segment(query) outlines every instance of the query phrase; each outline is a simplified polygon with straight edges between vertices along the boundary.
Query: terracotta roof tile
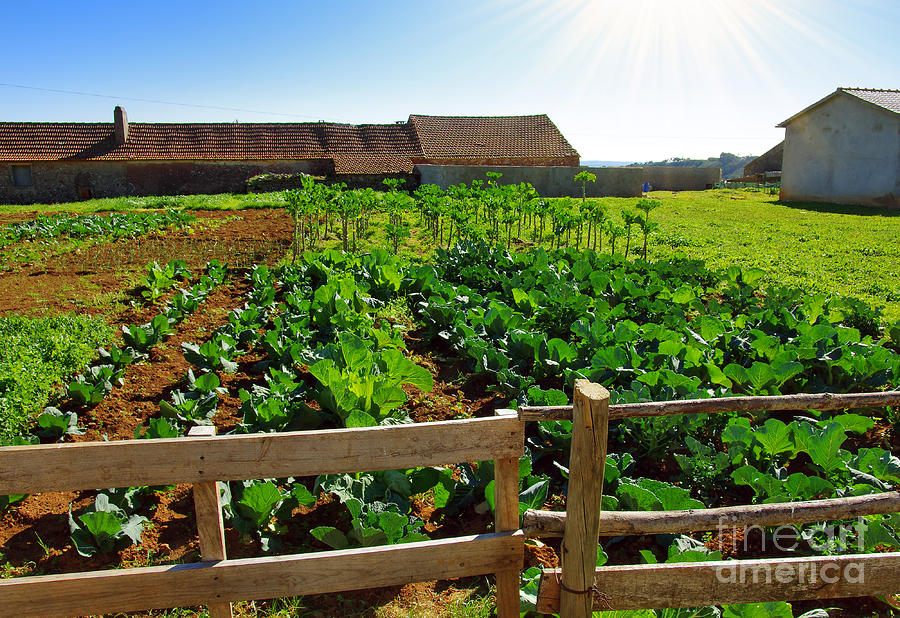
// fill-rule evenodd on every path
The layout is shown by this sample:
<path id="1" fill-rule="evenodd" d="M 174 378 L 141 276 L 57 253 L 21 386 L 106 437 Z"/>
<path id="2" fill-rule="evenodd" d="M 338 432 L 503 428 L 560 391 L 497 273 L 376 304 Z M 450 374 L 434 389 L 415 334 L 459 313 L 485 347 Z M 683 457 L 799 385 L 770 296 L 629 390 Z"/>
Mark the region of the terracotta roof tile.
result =
<path id="1" fill-rule="evenodd" d="M 0 122 L 0 161 L 121 160 L 278 160 L 334 159 L 337 173 L 411 172 L 414 160 L 428 159 L 573 157 L 578 155 L 546 115 L 515 117 L 455 117 L 411 115 L 408 122 L 391 124 L 279 123 L 129 123 L 128 138 L 123 146 L 114 143 L 114 123 L 72 123 Z"/>
<path id="2" fill-rule="evenodd" d="M 508 157 L 548 158 L 577 157 L 577 153 L 546 114 L 530 116 L 461 117 L 410 115 L 409 122 L 414 126 L 425 157 L 454 159 L 467 158 Z"/>
<path id="3" fill-rule="evenodd" d="M 367 153 L 385 151 L 397 154 L 418 154 L 420 150 L 410 127 L 406 124 L 388 125 L 350 125 L 325 123 L 130 123 L 126 145 L 116 145 L 113 138 L 113 123 L 0 123 L 0 161 L 89 159 L 94 160 L 251 160 L 329 158 L 332 153 L 352 152 Z"/>
<path id="4" fill-rule="evenodd" d="M 838 88 L 842 91 L 867 101 L 892 112 L 900 114 L 900 90 L 875 89 L 861 88 Z"/>
<path id="5" fill-rule="evenodd" d="M 391 173 L 412 173 L 414 165 L 411 158 L 387 153 L 372 153 L 368 154 L 337 154 L 333 155 L 335 174 L 368 174 Z"/>

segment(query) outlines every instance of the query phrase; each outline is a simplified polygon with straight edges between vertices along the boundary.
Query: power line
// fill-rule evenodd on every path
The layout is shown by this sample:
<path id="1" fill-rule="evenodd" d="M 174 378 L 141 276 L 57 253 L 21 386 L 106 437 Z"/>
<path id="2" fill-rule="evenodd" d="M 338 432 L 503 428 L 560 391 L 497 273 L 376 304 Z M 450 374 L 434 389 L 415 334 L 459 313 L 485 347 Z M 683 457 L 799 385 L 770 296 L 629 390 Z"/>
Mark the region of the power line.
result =
<path id="1" fill-rule="evenodd" d="M 242 108 L 196 104 L 144 98 L 120 96 L 60 89 L 47 88 L 0 82 L 0 87 L 14 88 L 52 93 L 57 94 L 84 96 L 117 100 L 151 103 L 201 109 L 208 109 L 222 111 L 230 111 L 257 114 L 302 118 L 320 120 L 320 116 L 290 113 L 265 111 Z M 334 119 L 343 122 L 352 122 L 344 119 Z"/>

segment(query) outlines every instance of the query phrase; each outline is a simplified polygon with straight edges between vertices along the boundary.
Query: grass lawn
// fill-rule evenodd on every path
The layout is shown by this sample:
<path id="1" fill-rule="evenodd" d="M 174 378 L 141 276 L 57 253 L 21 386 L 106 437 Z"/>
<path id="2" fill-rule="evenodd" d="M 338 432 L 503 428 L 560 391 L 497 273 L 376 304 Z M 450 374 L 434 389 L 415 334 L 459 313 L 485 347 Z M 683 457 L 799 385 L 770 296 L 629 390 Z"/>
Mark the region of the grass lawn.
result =
<path id="1" fill-rule="evenodd" d="M 681 253 L 689 257 L 704 259 L 712 268 L 726 268 L 733 264 L 743 267 L 760 267 L 768 273 L 768 281 L 802 288 L 809 291 L 857 297 L 876 307 L 883 307 L 886 319 L 893 321 L 900 317 L 900 211 L 856 206 L 804 203 L 782 203 L 774 196 L 751 190 L 712 190 L 697 192 L 652 192 L 651 197 L 662 201 L 662 206 L 651 212 L 651 220 L 661 224 L 658 234 L 650 239 L 649 258 L 658 259 Z M 611 214 L 634 205 L 635 199 L 606 198 Z"/>

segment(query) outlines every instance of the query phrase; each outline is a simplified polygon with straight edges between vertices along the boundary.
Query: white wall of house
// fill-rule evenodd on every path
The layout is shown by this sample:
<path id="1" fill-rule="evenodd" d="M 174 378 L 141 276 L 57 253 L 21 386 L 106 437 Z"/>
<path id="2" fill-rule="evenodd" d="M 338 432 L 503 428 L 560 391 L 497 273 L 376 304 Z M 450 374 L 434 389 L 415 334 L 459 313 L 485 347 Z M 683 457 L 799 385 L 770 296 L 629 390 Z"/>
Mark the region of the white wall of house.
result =
<path id="1" fill-rule="evenodd" d="M 848 94 L 841 93 L 832 99 L 792 120 L 786 127 L 781 192 L 781 199 L 788 201 L 814 201 L 900 207 L 900 115 L 882 109 Z"/>

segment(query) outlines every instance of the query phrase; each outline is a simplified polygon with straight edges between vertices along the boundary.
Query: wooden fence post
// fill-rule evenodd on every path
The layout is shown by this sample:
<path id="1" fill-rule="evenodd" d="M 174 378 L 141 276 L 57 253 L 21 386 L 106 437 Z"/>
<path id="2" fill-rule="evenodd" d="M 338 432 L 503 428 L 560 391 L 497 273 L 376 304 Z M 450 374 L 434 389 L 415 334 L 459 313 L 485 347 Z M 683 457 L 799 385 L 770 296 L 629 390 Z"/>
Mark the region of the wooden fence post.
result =
<path id="1" fill-rule="evenodd" d="M 515 531 L 519 529 L 519 508 L 518 504 L 519 470 L 518 457 L 494 459 L 495 532 Z M 498 618 L 517 618 L 520 614 L 519 591 L 520 569 L 496 572 L 496 597 Z M 517 416 L 517 412 L 513 410 L 496 410 L 496 416 Z M 524 445 L 524 423 L 520 423 L 520 429 Z"/>
<path id="2" fill-rule="evenodd" d="M 203 561 L 217 561 L 226 559 L 226 552 L 221 502 L 218 482 L 214 480 L 210 482 L 194 483 L 192 487 L 195 507 L 195 515 L 198 531 L 201 556 Z M 208 606 L 210 618 L 233 618 L 231 602 L 210 602 Z M 213 436 L 217 433 L 215 426 L 194 426 L 188 431 L 188 436 Z"/>
<path id="3" fill-rule="evenodd" d="M 560 618 L 587 618 L 591 616 L 594 596 L 593 586 L 597 552 L 603 481 L 607 451 L 607 441 L 609 414 L 609 392 L 603 386 L 581 379 L 575 381 L 571 447 L 566 515 L 566 527 L 561 548 L 561 577 Z"/>

